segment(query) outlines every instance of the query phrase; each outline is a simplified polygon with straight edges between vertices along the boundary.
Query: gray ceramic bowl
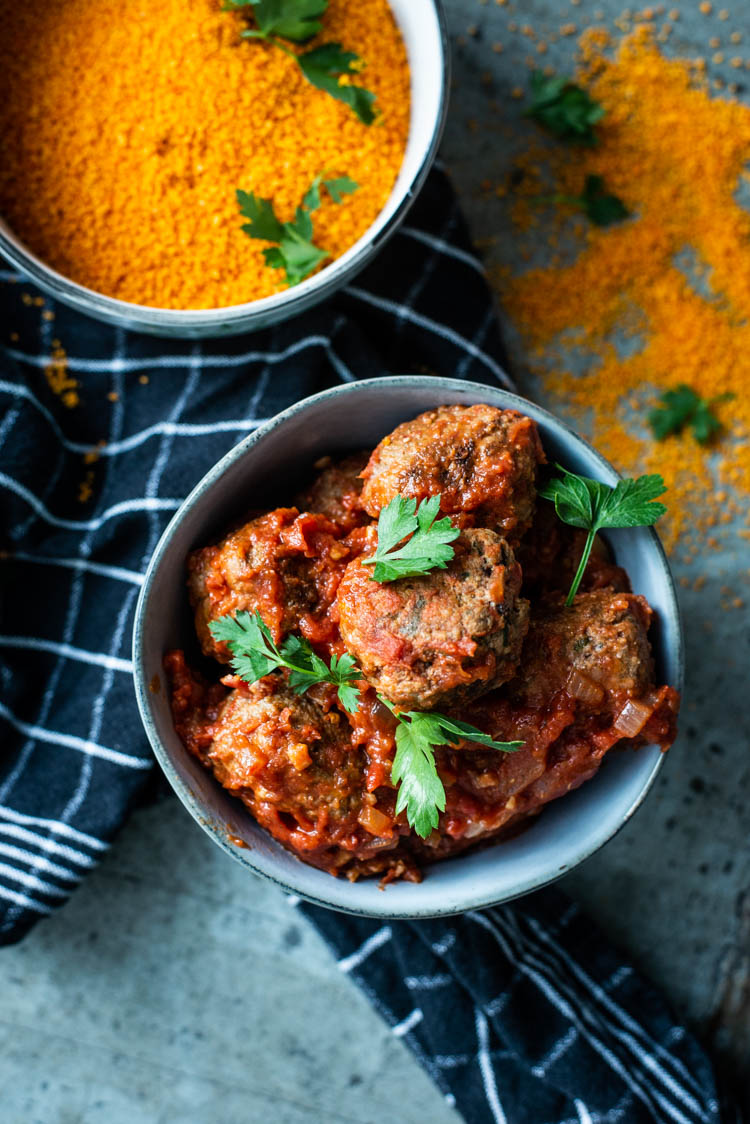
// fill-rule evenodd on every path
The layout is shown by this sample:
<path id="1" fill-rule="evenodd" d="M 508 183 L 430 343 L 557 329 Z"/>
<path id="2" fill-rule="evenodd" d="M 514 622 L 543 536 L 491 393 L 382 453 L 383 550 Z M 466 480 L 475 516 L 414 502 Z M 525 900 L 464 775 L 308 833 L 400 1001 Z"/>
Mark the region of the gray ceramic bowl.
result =
<path id="1" fill-rule="evenodd" d="M 400 225 L 419 191 L 433 163 L 444 125 L 447 110 L 450 59 L 446 24 L 440 0 L 388 0 L 403 37 L 411 71 L 411 119 L 407 145 L 399 175 L 383 211 L 363 236 L 338 259 L 297 286 L 265 298 L 232 307 L 203 310 L 170 310 L 137 305 L 97 293 L 56 272 L 30 250 L 0 218 L 0 254 L 53 297 L 89 315 L 118 326 L 162 336 L 186 338 L 218 337 L 260 329 L 284 320 L 315 305 L 345 285 L 370 262 Z"/>
<path id="2" fill-rule="evenodd" d="M 654 781 L 663 757 L 657 746 L 611 754 L 593 780 L 550 806 L 517 838 L 431 866 L 422 884 L 395 883 L 380 891 L 375 880 L 348 883 L 303 864 L 258 827 L 250 813 L 188 754 L 175 732 L 163 683 L 162 658 L 166 649 L 190 643 L 192 624 L 185 588 L 185 560 L 191 549 L 215 541 L 231 521 L 251 506 L 265 508 L 288 497 L 310 473 L 312 462 L 323 454 L 373 446 L 397 424 L 439 404 L 486 402 L 523 411 L 538 422 L 548 457 L 576 471 L 614 484 L 618 475 L 600 455 L 553 416 L 532 403 L 505 391 L 478 384 L 431 377 L 407 376 L 364 381 L 336 387 L 298 403 L 255 431 L 222 459 L 193 490 L 164 533 L 148 569 L 137 610 L 134 637 L 135 682 L 140 711 L 158 762 L 191 815 L 221 848 L 247 868 L 316 903 L 344 911 L 382 918 L 421 918 L 452 914 L 505 901 L 551 882 L 587 858 L 611 838 L 634 813 Z M 682 688 L 682 640 L 674 587 L 664 552 L 652 528 L 616 531 L 611 543 L 618 562 L 628 570 L 635 591 L 645 595 L 655 610 L 652 638 L 659 680 Z M 231 839 L 242 839 L 247 847 L 238 846 Z"/>

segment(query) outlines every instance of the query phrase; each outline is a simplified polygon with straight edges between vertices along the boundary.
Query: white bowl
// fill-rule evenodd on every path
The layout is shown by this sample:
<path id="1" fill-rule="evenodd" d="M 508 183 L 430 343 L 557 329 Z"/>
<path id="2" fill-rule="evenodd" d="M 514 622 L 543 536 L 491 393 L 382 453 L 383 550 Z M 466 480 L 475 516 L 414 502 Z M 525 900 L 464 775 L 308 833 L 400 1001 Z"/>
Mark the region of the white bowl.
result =
<path id="1" fill-rule="evenodd" d="M 581 788 L 550 804 L 518 837 L 429 866 L 422 884 L 394 883 L 381 892 L 375 879 L 350 883 L 304 864 L 257 825 L 250 812 L 189 754 L 175 732 L 166 691 L 149 689 L 153 682 L 164 683 L 162 662 L 165 650 L 190 644 L 195 635 L 185 587 L 187 556 L 192 549 L 215 541 L 242 512 L 286 500 L 309 475 L 313 461 L 324 454 L 370 447 L 401 422 L 440 404 L 484 402 L 521 411 L 537 421 L 549 460 L 612 484 L 619 476 L 595 450 L 544 409 L 505 391 L 474 383 L 433 377 L 405 376 L 362 381 L 337 387 L 302 401 L 259 428 L 223 458 L 195 488 L 166 529 L 148 569 L 136 613 L 133 654 L 138 705 L 156 757 L 182 802 L 218 845 L 247 868 L 316 903 L 347 912 L 383 918 L 421 918 L 453 914 L 500 903 L 550 883 L 583 861 L 611 838 L 634 813 L 654 781 L 664 755 L 657 746 L 611 753 L 598 774 Z M 610 542 L 617 561 L 627 569 L 635 592 L 643 594 L 656 612 L 651 634 L 658 679 L 681 690 L 683 672 L 681 631 L 673 582 L 660 541 L 651 527 L 617 531 Z M 246 847 L 238 847 L 231 838 L 244 840 Z"/>
<path id="2" fill-rule="evenodd" d="M 440 0 L 388 0 L 404 39 L 411 73 L 411 111 L 410 130 L 403 163 L 388 202 L 372 226 L 341 257 L 299 285 L 262 299 L 230 307 L 206 310 L 168 310 L 139 305 L 104 296 L 59 274 L 30 251 L 0 219 L 0 253 L 39 287 L 69 306 L 111 324 L 156 335 L 185 338 L 216 337 L 260 329 L 284 320 L 312 306 L 334 293 L 370 262 L 401 223 L 419 191 L 433 163 L 445 122 L 449 82 L 449 53 L 447 33 Z"/>

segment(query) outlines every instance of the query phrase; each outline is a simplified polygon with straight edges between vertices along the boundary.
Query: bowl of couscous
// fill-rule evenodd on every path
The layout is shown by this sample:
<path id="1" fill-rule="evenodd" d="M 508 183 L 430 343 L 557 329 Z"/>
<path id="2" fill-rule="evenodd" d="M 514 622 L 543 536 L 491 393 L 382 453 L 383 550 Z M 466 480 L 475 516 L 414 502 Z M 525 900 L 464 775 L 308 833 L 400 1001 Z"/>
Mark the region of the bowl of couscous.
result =
<path id="1" fill-rule="evenodd" d="M 314 4 L 272 4 L 265 0 L 165 0 L 144 10 L 132 0 L 115 5 L 113 0 L 32 0 L 23 6 L 0 0 L 0 151 L 0 254 L 53 297 L 106 322 L 163 336 L 210 337 L 262 328 L 304 311 L 341 287 L 369 262 L 399 225 L 432 166 L 446 116 L 449 57 L 440 0 L 319 0 Z"/>

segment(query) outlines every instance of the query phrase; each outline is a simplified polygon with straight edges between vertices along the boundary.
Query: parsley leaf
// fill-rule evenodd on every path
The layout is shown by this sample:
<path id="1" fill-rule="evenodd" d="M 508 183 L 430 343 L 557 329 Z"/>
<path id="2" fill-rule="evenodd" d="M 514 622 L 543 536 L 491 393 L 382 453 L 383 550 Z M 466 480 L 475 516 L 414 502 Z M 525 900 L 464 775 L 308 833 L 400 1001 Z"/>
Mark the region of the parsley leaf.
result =
<path id="1" fill-rule="evenodd" d="M 662 440 L 669 435 L 681 433 L 688 425 L 691 429 L 697 442 L 706 446 L 721 431 L 722 425 L 711 409 L 715 403 L 731 399 L 734 395 L 724 394 L 710 399 L 704 399 L 692 388 L 684 383 L 675 388 L 665 391 L 660 397 L 660 405 L 648 413 L 648 422 L 656 438 Z"/>
<path id="2" fill-rule="evenodd" d="M 445 810 L 446 802 L 445 789 L 435 766 L 434 747 L 445 743 L 440 731 L 436 740 L 432 740 L 434 733 L 433 727 L 421 727 L 410 722 L 399 721 L 396 733 L 396 752 L 392 767 L 391 778 L 394 784 L 399 785 L 396 807 L 396 815 L 406 809 L 408 823 L 421 838 L 426 838 L 439 825 L 439 812 Z"/>
<path id="3" fill-rule="evenodd" d="M 241 228 L 250 238 L 277 243 L 263 251 L 266 263 L 273 268 L 284 269 L 287 283 L 292 286 L 302 281 L 330 256 L 329 252 L 313 244 L 313 225 L 309 212 L 321 206 L 320 187 L 321 182 L 325 185 L 335 203 L 340 203 L 343 196 L 354 192 L 358 186 L 349 176 L 325 181 L 319 176 L 314 181 L 297 210 L 293 222 L 281 223 L 275 214 L 272 201 L 241 190 L 236 192 L 242 216 L 251 220 Z"/>
<path id="4" fill-rule="evenodd" d="M 455 746 L 462 740 L 473 742 L 505 752 L 512 752 L 524 745 L 522 741 L 498 742 L 472 725 L 448 718 L 437 712 L 398 712 L 384 696 L 378 695 L 379 700 L 388 708 L 397 720 L 396 750 L 391 773 L 392 782 L 399 785 L 396 813 L 406 810 L 408 823 L 422 839 L 438 827 L 440 811 L 444 811 L 446 806 L 445 791 L 436 768 L 434 751 L 436 747 L 447 745 Z"/>
<path id="5" fill-rule="evenodd" d="M 348 176 L 331 179 L 326 179 L 320 174 L 314 180 L 303 199 L 303 207 L 311 212 L 321 207 L 320 185 L 325 186 L 335 204 L 340 204 L 344 196 L 352 194 L 358 189 L 359 185 Z"/>
<path id="6" fill-rule="evenodd" d="M 241 214 L 250 221 L 241 228 L 251 238 L 273 242 L 280 242 L 283 237 L 284 227 L 276 217 L 271 200 L 258 197 L 251 193 L 237 190 L 237 197 Z"/>
<path id="7" fill-rule="evenodd" d="M 562 139 L 589 146 L 595 145 L 598 141 L 592 127 L 605 116 L 605 109 L 590 97 L 587 92 L 565 77 L 549 77 L 537 70 L 531 74 L 532 103 L 526 114 L 547 130 Z"/>
<path id="8" fill-rule="evenodd" d="M 311 84 L 348 105 L 365 125 L 371 125 L 376 117 L 373 106 L 376 99 L 375 95 L 363 87 L 349 83 L 342 83 L 340 79 L 358 74 L 357 64 L 361 61 L 356 54 L 344 50 L 340 43 L 330 42 L 296 56 L 302 72 Z"/>
<path id="9" fill-rule="evenodd" d="M 628 217 L 630 213 L 619 197 L 607 191 L 605 183 L 601 176 L 591 174 L 586 177 L 584 191 L 581 196 L 574 200 L 586 214 L 590 221 L 599 226 L 606 226 L 623 220 Z"/>
<path id="10" fill-rule="evenodd" d="M 589 174 L 586 179 L 583 194 L 576 196 L 560 193 L 536 197 L 538 203 L 564 203 L 574 206 L 583 211 L 591 222 L 599 226 L 607 226 L 629 217 L 630 213 L 619 197 L 607 191 L 606 184 L 600 175 Z"/>
<path id="11" fill-rule="evenodd" d="M 225 5 L 225 9 L 234 9 L 251 8 L 258 28 L 244 33 L 244 37 L 267 39 L 275 35 L 296 42 L 305 42 L 321 31 L 323 26 L 319 19 L 325 14 L 330 0 L 229 0 Z"/>
<path id="12" fill-rule="evenodd" d="M 421 575 L 436 568 L 443 569 L 454 556 L 454 550 L 449 544 L 459 536 L 460 530 L 454 527 L 449 518 L 437 519 L 441 498 L 439 494 L 421 502 L 417 509 L 416 499 L 397 495 L 380 513 L 378 524 L 378 538 L 376 552 L 372 557 L 362 560 L 365 565 L 375 564 L 371 580 L 383 583 L 405 577 Z M 398 546 L 407 536 L 411 536 L 403 545 Z"/>
<path id="13" fill-rule="evenodd" d="M 225 643 L 232 653 L 231 665 L 236 674 L 248 683 L 253 683 L 272 672 L 283 668 L 289 671 L 289 687 L 297 694 L 302 695 L 313 685 L 324 682 L 337 686 L 339 699 L 348 713 L 357 713 L 359 692 L 353 683 L 362 676 L 353 658 L 347 652 L 340 657 L 332 656 L 330 667 L 312 648 L 306 639 L 293 635 L 288 636 L 279 648 L 258 612 L 239 611 L 236 615 L 225 615 L 208 624 L 213 638 Z"/>
<path id="14" fill-rule="evenodd" d="M 297 54 L 282 41 L 304 44 L 323 29 L 321 18 L 327 11 L 329 0 L 226 0 L 225 10 L 244 10 L 253 16 L 255 25 L 242 32 L 242 38 L 265 41 L 281 49 L 296 61 L 306 79 L 313 85 L 349 106 L 365 125 L 371 125 L 375 119 L 374 104 L 377 98 L 373 93 L 348 81 L 359 72 L 362 59 L 354 53 L 344 50 L 340 43 L 329 42 Z"/>
<path id="15" fill-rule="evenodd" d="M 570 605 L 578 589 L 587 565 L 596 534 L 603 528 L 623 528 L 653 525 L 667 510 L 663 504 L 654 501 L 667 490 L 661 475 L 645 475 L 640 477 L 620 480 L 614 487 L 573 473 L 557 465 L 564 476 L 552 480 L 539 489 L 539 495 L 554 503 L 557 515 L 566 524 L 587 530 L 588 534 L 581 560 L 566 600 L 566 605 Z"/>

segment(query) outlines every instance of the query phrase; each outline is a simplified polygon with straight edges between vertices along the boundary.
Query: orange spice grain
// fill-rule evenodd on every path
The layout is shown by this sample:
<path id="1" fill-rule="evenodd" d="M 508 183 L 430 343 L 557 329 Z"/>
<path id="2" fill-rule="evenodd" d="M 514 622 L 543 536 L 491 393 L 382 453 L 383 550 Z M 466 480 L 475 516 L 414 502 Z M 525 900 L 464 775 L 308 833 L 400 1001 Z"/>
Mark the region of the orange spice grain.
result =
<path id="1" fill-rule="evenodd" d="M 53 341 L 50 361 L 44 369 L 45 378 L 52 392 L 61 399 L 62 403 L 68 408 L 74 408 L 79 404 L 78 381 L 69 374 L 67 355 L 59 340 Z"/>
<path id="2" fill-rule="evenodd" d="M 583 35 L 578 79 L 608 111 L 598 129 L 600 144 L 571 160 L 569 150 L 535 141 L 514 163 L 524 174 L 510 195 L 513 222 L 519 232 L 540 221 L 535 197 L 551 190 L 576 195 L 587 174 L 599 174 L 632 211 L 629 220 L 607 228 L 581 227 L 563 207 L 544 211 L 559 245 L 567 246 L 564 265 L 545 264 L 514 276 L 507 269 L 496 277 L 505 309 L 522 335 L 529 368 L 540 379 L 555 407 L 572 419 L 617 467 L 629 474 L 647 471 L 662 473 L 669 488 L 669 513 L 663 526 L 668 543 L 695 557 L 695 543 L 717 549 L 730 520 L 745 517 L 750 504 L 750 214 L 735 199 L 750 149 L 750 108 L 732 100 L 711 98 L 700 68 L 661 55 L 649 30 L 642 28 L 623 41 L 613 57 L 611 40 L 597 32 Z M 715 446 L 701 447 L 688 432 L 656 442 L 644 419 L 660 393 L 684 382 L 706 397 L 734 396 L 713 405 L 724 430 Z M 570 256 L 571 231 L 578 240 L 578 256 Z M 633 342 L 626 350 L 617 345 L 622 338 Z"/>
<path id="3" fill-rule="evenodd" d="M 95 475 L 93 470 L 88 470 L 83 481 L 79 482 L 77 499 L 79 503 L 84 504 L 88 502 L 93 497 L 93 487 Z"/>
<path id="4" fill-rule="evenodd" d="M 361 83 L 376 94 L 380 120 L 367 128 L 347 106 L 307 83 L 296 63 L 277 48 L 239 38 L 245 22 L 239 13 L 223 11 L 220 0 L 163 0 L 156 6 L 135 0 L 0 0 L 0 213 L 31 249 L 62 273 L 98 291 L 130 301 L 168 308 L 218 308 L 270 295 L 285 288 L 284 274 L 265 265 L 262 244 L 244 235 L 235 194 L 237 187 L 273 199 L 282 221 L 290 218 L 316 174 L 351 175 L 361 187 L 338 207 L 328 198 L 315 217 L 315 242 L 337 258 L 370 227 L 388 199 L 403 159 L 410 118 L 410 79 L 405 48 L 386 0 L 331 0 L 320 41 L 340 41 L 364 60 Z"/>

